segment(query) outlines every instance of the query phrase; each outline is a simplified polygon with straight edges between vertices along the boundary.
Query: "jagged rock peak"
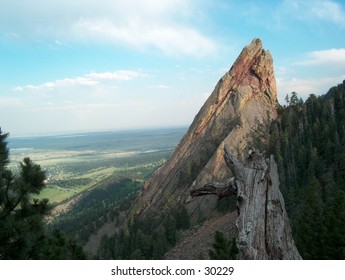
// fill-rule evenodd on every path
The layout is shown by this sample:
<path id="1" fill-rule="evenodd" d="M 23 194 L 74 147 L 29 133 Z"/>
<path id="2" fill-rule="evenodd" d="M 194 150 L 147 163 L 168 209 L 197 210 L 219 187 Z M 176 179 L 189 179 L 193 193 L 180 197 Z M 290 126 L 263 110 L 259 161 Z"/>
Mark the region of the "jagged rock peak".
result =
<path id="1" fill-rule="evenodd" d="M 251 101 L 255 103 L 262 103 L 272 112 L 276 110 L 278 104 L 277 99 L 276 81 L 274 75 L 273 59 L 269 51 L 263 50 L 261 39 L 254 39 L 251 43 L 244 48 L 229 71 L 223 76 L 208 99 L 195 118 L 189 131 L 194 128 L 195 135 L 199 135 L 210 123 L 214 117 L 218 117 L 221 111 L 226 110 L 232 105 L 232 115 L 241 113 L 245 108 L 247 103 Z M 257 105 L 262 108 L 261 104 Z"/>
<path id="2" fill-rule="evenodd" d="M 166 200 L 173 201 L 186 207 L 191 219 L 192 224 L 198 222 L 202 217 L 211 214 L 217 202 L 212 198 L 206 198 L 190 201 L 189 196 L 189 190 L 213 180 L 220 181 L 229 177 L 229 172 L 223 161 L 223 147 L 225 143 L 235 155 L 240 158 L 248 144 L 248 136 L 258 124 L 263 124 L 268 118 L 275 119 L 277 115 L 277 96 L 272 57 L 270 53 L 262 49 L 262 43 L 260 39 L 254 39 L 249 45 L 245 47 L 229 71 L 224 74 L 207 100 L 195 117 L 187 132 L 172 155 L 162 167 L 154 173 L 146 183 L 142 193 L 134 205 L 132 213 L 138 214 L 143 217 L 152 210 L 163 213 L 167 206 Z"/>
<path id="3" fill-rule="evenodd" d="M 233 79 L 234 84 L 238 83 L 238 86 L 243 86 L 250 85 L 255 92 L 256 93 L 261 92 L 265 93 L 267 101 L 271 103 L 276 102 L 277 98 L 277 94 L 276 85 L 274 74 L 273 61 L 272 57 L 269 51 L 262 48 L 262 41 L 259 39 L 254 39 L 251 43 L 244 48 L 232 67 L 228 73 Z"/>

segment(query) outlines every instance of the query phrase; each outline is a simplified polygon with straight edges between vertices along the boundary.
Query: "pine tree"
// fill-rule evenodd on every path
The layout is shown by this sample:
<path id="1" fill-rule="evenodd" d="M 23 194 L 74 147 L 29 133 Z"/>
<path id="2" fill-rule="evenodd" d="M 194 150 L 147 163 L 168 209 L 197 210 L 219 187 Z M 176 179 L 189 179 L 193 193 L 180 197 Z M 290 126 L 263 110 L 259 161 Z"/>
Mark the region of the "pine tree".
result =
<path id="1" fill-rule="evenodd" d="M 176 227 L 178 230 L 181 229 L 188 229 L 190 226 L 190 222 L 188 213 L 186 207 L 182 205 L 183 206 L 179 206 L 179 209 L 174 212 L 175 213 L 174 217 L 176 221 Z"/>
<path id="2" fill-rule="evenodd" d="M 325 254 L 325 259 L 338 259 L 342 260 L 345 259 L 345 192 L 338 188 L 335 192 L 335 197 L 330 203 L 329 207 L 329 211 L 327 213 L 327 218 L 326 223 L 327 227 L 326 240 L 327 240 Z"/>
<path id="3" fill-rule="evenodd" d="M 298 103 L 299 101 L 298 96 L 296 92 L 292 92 L 291 94 L 290 103 L 288 104 L 293 105 L 299 104 Z"/>
<path id="4" fill-rule="evenodd" d="M 39 199 L 35 198 L 45 186 L 46 175 L 39 165 L 32 162 L 30 158 L 26 158 L 20 163 L 18 173 L 14 173 L 8 168 L 9 158 L 9 153 L 6 140 L 9 134 L 3 134 L 0 128 L 0 259 L 35 259 L 86 258 L 80 247 L 75 241 L 66 239 L 60 232 L 55 232 L 52 236 L 48 236 L 44 219 L 50 210 L 48 199 Z M 57 248 L 60 248 L 62 253 L 55 251 Z"/>
<path id="5" fill-rule="evenodd" d="M 321 195 L 322 191 L 321 187 L 317 179 L 313 177 L 310 182 L 305 192 L 305 199 L 304 203 L 297 225 L 296 240 L 298 247 L 300 253 L 304 259 L 322 259 L 324 255 L 324 250 L 325 234 L 326 230 L 324 226 L 324 207 Z"/>
<path id="6" fill-rule="evenodd" d="M 176 242 L 176 222 L 175 218 L 171 215 L 168 215 L 164 223 L 165 232 L 166 234 L 166 238 L 169 244 L 173 246 Z"/>
<path id="7" fill-rule="evenodd" d="M 167 242 L 165 230 L 163 226 L 160 226 L 157 230 L 153 235 L 153 244 L 152 255 L 152 259 L 156 260 L 163 259 L 164 255 L 166 252 L 169 246 L 168 242 Z"/>
<path id="8" fill-rule="evenodd" d="M 228 260 L 235 259 L 238 252 L 238 249 L 234 238 L 230 240 L 226 238 L 222 232 L 218 231 L 216 231 L 215 236 L 215 241 L 212 246 L 214 248 L 209 250 L 209 255 L 210 259 L 217 260 Z"/>
<path id="9" fill-rule="evenodd" d="M 15 174 L 7 168 L 9 161 L 9 154 L 6 139 L 9 134 L 1 134 L 0 143 L 0 211 L 0 258 L 5 259 L 25 259 L 40 258 L 43 242 L 41 242 L 45 237 L 43 218 L 49 212 L 48 200 L 44 199 L 40 200 L 31 198 L 36 195 L 43 189 L 46 177 L 40 166 L 33 163 L 29 158 L 25 158 L 20 165 L 19 174 Z"/>

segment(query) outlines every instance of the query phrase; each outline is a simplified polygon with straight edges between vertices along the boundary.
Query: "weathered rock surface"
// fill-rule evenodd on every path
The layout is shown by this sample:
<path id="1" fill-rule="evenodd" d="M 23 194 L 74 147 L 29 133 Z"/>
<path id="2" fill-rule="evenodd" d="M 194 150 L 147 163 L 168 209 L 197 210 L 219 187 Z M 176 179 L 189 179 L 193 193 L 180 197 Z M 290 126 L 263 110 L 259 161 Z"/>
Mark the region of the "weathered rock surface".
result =
<path id="1" fill-rule="evenodd" d="M 254 127 L 268 119 L 274 119 L 277 115 L 277 97 L 272 58 L 270 53 L 262 49 L 262 42 L 258 39 L 254 39 L 248 46 L 244 48 L 232 67 L 221 79 L 195 118 L 189 129 L 170 158 L 146 183 L 143 191 L 133 207 L 132 214 L 137 214 L 141 217 L 145 217 L 152 209 L 163 214 L 166 209 L 168 199 L 185 206 L 190 216 L 191 223 L 195 224 L 202 219 L 211 215 L 216 206 L 217 198 L 212 196 L 206 196 L 199 199 L 191 199 L 189 192 L 197 186 L 202 186 L 208 182 L 215 181 L 222 181 L 230 177 L 230 172 L 223 160 L 224 152 L 223 147 L 225 143 L 234 155 L 239 157 L 247 147 L 248 136 Z"/>

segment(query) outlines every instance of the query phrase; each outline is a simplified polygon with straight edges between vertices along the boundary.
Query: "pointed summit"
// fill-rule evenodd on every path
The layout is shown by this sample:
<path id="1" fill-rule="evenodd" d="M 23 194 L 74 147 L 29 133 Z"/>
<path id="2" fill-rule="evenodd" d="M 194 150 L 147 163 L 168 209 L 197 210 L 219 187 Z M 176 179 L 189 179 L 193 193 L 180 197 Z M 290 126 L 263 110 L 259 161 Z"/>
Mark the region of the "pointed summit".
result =
<path id="1" fill-rule="evenodd" d="M 277 115 L 277 96 L 272 57 L 268 51 L 262 49 L 262 43 L 260 39 L 254 39 L 249 45 L 245 47 L 229 71 L 220 79 L 214 90 L 196 116 L 188 131 L 181 141 L 172 155 L 162 167 L 146 182 L 143 192 L 137 200 L 132 210 L 141 217 L 146 216 L 153 209 L 162 214 L 172 204 L 181 204 L 187 208 L 192 224 L 197 222 L 214 211 L 217 200 L 214 196 L 196 200 L 191 200 L 189 193 L 191 189 L 212 181 L 221 181 L 229 177 L 229 171 L 225 165 L 223 158 L 223 145 L 226 144 L 233 153 L 240 158 L 247 148 L 248 136 L 255 126 L 265 123 L 267 118 L 274 119 Z"/>
<path id="2" fill-rule="evenodd" d="M 267 95 L 267 102 L 276 101 L 277 97 L 276 86 L 273 67 L 273 60 L 270 52 L 262 49 L 262 43 L 260 39 L 254 39 L 249 45 L 244 48 L 239 56 L 230 70 L 229 75 L 233 77 L 233 79 L 238 81 L 240 85 L 244 86 L 249 85 L 255 89 L 256 93 L 263 92 Z"/>

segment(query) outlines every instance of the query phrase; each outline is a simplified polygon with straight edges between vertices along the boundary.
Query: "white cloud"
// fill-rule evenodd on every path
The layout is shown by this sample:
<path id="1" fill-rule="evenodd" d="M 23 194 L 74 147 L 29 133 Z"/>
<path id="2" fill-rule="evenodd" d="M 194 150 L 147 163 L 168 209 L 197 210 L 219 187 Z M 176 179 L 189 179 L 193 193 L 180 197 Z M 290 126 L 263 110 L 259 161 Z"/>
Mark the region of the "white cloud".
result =
<path id="1" fill-rule="evenodd" d="M 26 90 L 24 89 L 31 90 L 51 90 L 55 88 L 61 88 L 81 86 L 86 86 L 90 87 L 96 86 L 102 84 L 104 80 L 119 81 L 128 81 L 137 78 L 146 76 L 145 74 L 140 72 L 123 70 L 112 72 L 105 72 L 101 73 L 93 72 L 84 76 L 72 78 L 67 78 L 54 81 L 47 82 L 37 85 L 32 85 L 18 86 L 13 89 L 14 91 L 19 92 Z"/>
<path id="2" fill-rule="evenodd" d="M 100 73 L 94 72 L 87 75 L 85 76 L 93 79 L 108 80 L 125 81 L 132 80 L 132 79 L 145 76 L 146 75 L 140 72 L 125 70 L 118 70 L 120 71 L 110 72 L 106 72 Z"/>
<path id="3" fill-rule="evenodd" d="M 323 20 L 330 21 L 336 24 L 339 24 L 344 25 L 345 23 L 345 14 L 341 7 L 338 3 L 331 1 L 313 1 L 313 2 L 310 8 L 311 8 L 311 12 L 315 17 Z"/>
<path id="4" fill-rule="evenodd" d="M 50 90 L 56 88 L 68 87 L 79 86 L 94 86 L 99 84 L 99 82 L 95 80 L 89 79 L 85 77 L 78 77 L 76 78 L 68 78 L 51 82 L 47 82 L 42 84 L 37 85 L 33 85 L 29 84 L 30 85 L 20 86 L 15 88 L 15 91 L 22 91 L 26 89 L 29 90 Z"/>
<path id="5" fill-rule="evenodd" d="M 286 94 L 291 94 L 293 91 L 298 93 L 301 98 L 307 98 L 310 94 L 314 94 L 318 95 L 325 94 L 331 87 L 336 85 L 342 82 L 345 78 L 345 72 L 344 75 L 339 76 L 335 77 L 315 78 L 308 78 L 304 79 L 294 78 L 287 78 L 279 77 L 281 78 L 276 78 L 279 97 L 278 98 L 281 103 L 284 103 L 284 101 Z"/>
<path id="6" fill-rule="evenodd" d="M 294 91 L 298 93 L 302 98 L 306 98 L 311 94 L 321 95 L 326 93 L 332 87 L 342 82 L 345 78 L 345 49 L 329 49 L 327 50 L 313 51 L 306 54 L 296 62 L 292 63 L 288 66 L 282 67 L 277 67 L 277 76 L 276 76 L 279 99 L 283 103 L 286 95 Z"/>
<path id="7" fill-rule="evenodd" d="M 180 55 L 203 56 L 215 51 L 216 47 L 215 43 L 195 29 L 187 26 L 172 22 L 158 22 L 150 20 L 134 18 L 129 20 L 125 23 L 120 25 L 115 23 L 111 20 L 87 19 L 80 19 L 74 23 L 72 30 L 75 38 L 79 37 L 84 40 L 96 41 L 101 40 L 105 42 L 126 44 L 134 48 L 141 49 L 149 47 L 157 48 L 169 55 Z"/>
<path id="8" fill-rule="evenodd" d="M 318 51 L 314 51 L 307 54 L 307 59 L 303 60 L 294 64 L 298 65 L 319 65 L 332 64 L 332 66 L 337 65 L 344 65 L 345 63 L 345 49 L 343 48 L 341 49 L 333 49 Z"/>
<path id="9" fill-rule="evenodd" d="M 119 44 L 142 50 L 154 47 L 170 55 L 182 55 L 201 56 L 213 53 L 216 49 L 215 42 L 190 23 L 200 17 L 200 1 L 192 0 L 171 0 L 159 1 L 143 0 L 139 1 L 133 0 L 119 0 L 115 1 L 105 0 L 90 0 L 86 2 L 81 0 L 68 1 L 64 0 L 52 0 L 48 1 L 28 0 L 24 1 L 16 0 L 0 2 L 0 32 L 16 34 L 25 38 L 45 38 L 59 45 L 69 42 L 83 42 Z"/>
<path id="10" fill-rule="evenodd" d="M 25 89 L 21 86 L 17 86 L 12 89 L 16 92 L 20 92 L 24 90 Z"/>

